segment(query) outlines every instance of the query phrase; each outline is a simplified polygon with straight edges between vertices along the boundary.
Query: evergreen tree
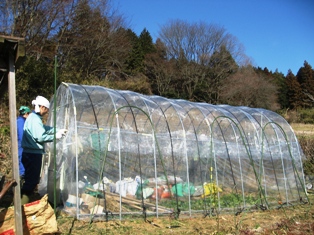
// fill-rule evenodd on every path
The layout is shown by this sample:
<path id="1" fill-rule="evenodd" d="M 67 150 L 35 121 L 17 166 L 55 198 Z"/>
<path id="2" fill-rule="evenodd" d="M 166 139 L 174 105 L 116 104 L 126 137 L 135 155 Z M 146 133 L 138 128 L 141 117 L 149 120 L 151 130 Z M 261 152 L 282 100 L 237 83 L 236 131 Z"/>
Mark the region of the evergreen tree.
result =
<path id="1" fill-rule="evenodd" d="M 16 96 L 18 97 L 17 102 L 17 106 L 24 105 L 31 106 L 31 102 L 37 95 L 41 95 L 49 99 L 53 96 L 54 90 L 54 74 L 53 69 L 54 71 L 53 63 L 48 62 L 42 58 L 37 60 L 35 57 L 27 56 L 23 64 L 17 72 L 16 79 Z M 57 84 L 61 83 L 58 79 Z"/>
<path id="2" fill-rule="evenodd" d="M 139 37 L 139 41 L 141 46 L 141 48 L 144 54 L 145 55 L 156 52 L 156 50 L 155 46 L 153 42 L 153 40 L 149 32 L 148 32 L 145 27 L 144 29 L 141 33 Z"/>
<path id="3" fill-rule="evenodd" d="M 144 66 L 144 60 L 146 55 L 156 52 L 156 49 L 154 44 L 153 43 L 152 38 L 149 32 L 145 29 L 141 32 L 141 33 L 139 37 L 137 37 L 135 33 L 130 30 L 128 32 L 128 36 L 130 40 L 132 45 L 132 49 L 127 59 L 126 64 L 126 71 L 128 75 L 133 75 L 133 76 L 143 72 Z"/>
<path id="4" fill-rule="evenodd" d="M 142 71 L 144 55 L 144 52 L 143 52 L 140 40 L 138 37 L 132 30 L 128 29 L 127 32 L 127 36 L 131 45 L 131 49 L 127 58 L 125 62 L 125 73 L 128 75 L 134 76 L 135 75 Z"/>
<path id="5" fill-rule="evenodd" d="M 226 78 L 237 71 L 238 67 L 237 63 L 236 63 L 231 54 L 226 48 L 225 46 L 222 46 L 219 51 L 217 51 L 210 57 L 209 66 L 208 64 L 209 69 L 209 73 L 210 81 L 208 81 L 209 89 L 211 93 L 211 99 L 206 101 L 211 103 L 216 104 L 220 103 L 221 88 L 224 82 L 225 78 Z"/>
<path id="6" fill-rule="evenodd" d="M 287 91 L 289 102 L 289 107 L 293 109 L 297 109 L 302 107 L 302 91 L 301 86 L 298 81 L 296 77 L 292 72 L 290 69 L 286 77 Z"/>
<path id="7" fill-rule="evenodd" d="M 286 79 L 284 75 L 276 70 L 275 73 L 272 74 L 274 81 L 278 88 L 278 102 L 280 106 L 281 109 L 284 109 L 289 107 L 289 100 L 287 86 Z"/>
<path id="8" fill-rule="evenodd" d="M 314 101 L 313 99 L 314 95 L 314 72 L 311 66 L 305 60 L 304 65 L 304 66 L 300 68 L 296 76 L 297 80 L 301 86 L 302 92 L 303 107 L 313 107 Z"/>

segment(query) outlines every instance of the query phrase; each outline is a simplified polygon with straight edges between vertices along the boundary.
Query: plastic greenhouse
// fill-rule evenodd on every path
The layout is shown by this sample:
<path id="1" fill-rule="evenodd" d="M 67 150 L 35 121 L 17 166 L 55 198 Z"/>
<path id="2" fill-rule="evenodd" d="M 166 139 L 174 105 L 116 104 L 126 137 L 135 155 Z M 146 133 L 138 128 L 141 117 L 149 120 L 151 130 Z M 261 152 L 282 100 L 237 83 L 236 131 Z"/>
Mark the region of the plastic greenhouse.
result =
<path id="1" fill-rule="evenodd" d="M 87 86 L 62 83 L 56 92 L 55 105 L 52 101 L 48 125 L 68 129 L 68 134 L 61 140 L 48 145 L 48 183 L 47 188 L 50 201 L 64 206 L 64 210 L 78 218 L 88 217 L 109 219 L 114 218 L 121 219 L 129 216 L 146 215 L 158 216 L 172 214 L 176 216 L 198 214 L 211 215 L 219 213 L 239 213 L 244 210 L 267 209 L 273 207 L 296 204 L 308 200 L 304 185 L 304 177 L 302 165 L 303 154 L 293 130 L 283 117 L 273 112 L 264 109 L 195 103 L 184 100 L 167 99 L 159 96 L 148 96 L 129 91 L 114 90 L 98 86 Z"/>

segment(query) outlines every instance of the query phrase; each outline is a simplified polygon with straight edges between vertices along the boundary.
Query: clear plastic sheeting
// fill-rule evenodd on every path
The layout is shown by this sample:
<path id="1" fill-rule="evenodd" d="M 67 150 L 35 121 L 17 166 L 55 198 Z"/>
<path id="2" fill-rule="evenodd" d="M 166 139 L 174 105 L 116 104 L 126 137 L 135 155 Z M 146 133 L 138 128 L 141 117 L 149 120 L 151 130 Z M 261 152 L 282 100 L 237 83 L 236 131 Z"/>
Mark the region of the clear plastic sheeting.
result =
<path id="1" fill-rule="evenodd" d="M 57 90 L 55 115 L 52 102 L 48 124 L 52 126 L 56 115 L 56 129 L 69 129 L 66 137 L 57 141 L 55 149 L 53 144 L 48 145 L 49 166 L 48 171 L 48 188 L 49 200 L 63 205 L 65 211 L 79 218 L 121 219 L 130 216 L 158 216 L 171 214 L 177 217 L 197 213 L 208 215 L 227 212 L 240 213 L 245 210 L 264 209 L 307 202 L 302 165 L 303 154 L 292 128 L 280 115 L 264 109 L 195 103 L 184 100 L 167 99 L 159 96 L 148 96 L 129 91 L 120 91 L 98 86 L 87 86 L 63 83 Z"/>

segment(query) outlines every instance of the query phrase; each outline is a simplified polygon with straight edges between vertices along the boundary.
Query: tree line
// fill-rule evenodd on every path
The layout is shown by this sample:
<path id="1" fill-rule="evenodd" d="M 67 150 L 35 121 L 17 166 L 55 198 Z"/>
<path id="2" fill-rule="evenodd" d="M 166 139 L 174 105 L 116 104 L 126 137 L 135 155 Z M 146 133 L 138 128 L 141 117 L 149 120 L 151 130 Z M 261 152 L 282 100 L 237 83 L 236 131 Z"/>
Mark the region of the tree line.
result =
<path id="1" fill-rule="evenodd" d="M 26 56 L 24 63 L 17 72 L 16 79 L 16 91 L 18 105 L 29 105 L 30 101 L 38 94 L 48 97 L 52 97 L 54 90 L 54 75 L 57 70 L 57 84 L 64 82 L 79 84 L 106 86 L 115 89 L 130 90 L 149 95 L 153 94 L 176 99 L 184 99 L 197 102 L 205 102 L 213 104 L 225 104 L 264 108 L 275 111 L 309 109 L 313 108 L 314 102 L 314 70 L 306 61 L 295 75 L 290 69 L 286 75 L 278 71 L 270 71 L 266 68 L 254 67 L 244 52 L 244 47 L 236 38 L 219 25 L 204 22 L 192 23 L 180 20 L 173 20 L 161 26 L 157 40 L 154 42 L 148 30 L 144 28 L 140 35 L 136 35 L 128 26 L 126 18 L 113 7 L 110 0 L 31 0 L 5 0 L 0 2 L 0 34 L 25 38 Z"/>

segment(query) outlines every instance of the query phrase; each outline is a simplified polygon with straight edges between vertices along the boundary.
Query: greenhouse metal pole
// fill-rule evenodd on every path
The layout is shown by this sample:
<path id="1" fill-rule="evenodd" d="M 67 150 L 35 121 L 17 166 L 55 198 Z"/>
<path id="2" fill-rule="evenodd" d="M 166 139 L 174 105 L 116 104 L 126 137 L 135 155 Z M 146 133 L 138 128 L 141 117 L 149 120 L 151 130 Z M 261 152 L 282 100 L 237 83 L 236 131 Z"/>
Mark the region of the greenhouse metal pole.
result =
<path id="1" fill-rule="evenodd" d="M 57 56 L 55 56 L 54 74 L 54 95 L 53 99 L 54 109 L 53 115 L 54 125 L 53 123 L 54 131 L 54 152 L 53 156 L 54 162 L 54 212 L 56 215 L 56 80 L 57 74 L 56 70 L 57 66 Z"/>

